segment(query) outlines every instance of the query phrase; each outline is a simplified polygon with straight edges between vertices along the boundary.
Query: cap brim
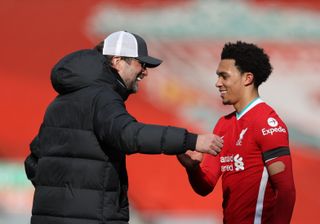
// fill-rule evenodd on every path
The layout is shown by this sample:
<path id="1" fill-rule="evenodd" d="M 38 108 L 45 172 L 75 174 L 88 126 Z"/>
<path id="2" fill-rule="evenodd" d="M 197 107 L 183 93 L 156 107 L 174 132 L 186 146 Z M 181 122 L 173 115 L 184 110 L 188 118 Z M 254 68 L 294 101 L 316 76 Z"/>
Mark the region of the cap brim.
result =
<path id="1" fill-rule="evenodd" d="M 149 56 L 144 56 L 142 57 L 137 57 L 138 60 L 146 64 L 146 67 L 151 68 L 153 68 L 159 66 L 162 62 L 162 60 Z"/>

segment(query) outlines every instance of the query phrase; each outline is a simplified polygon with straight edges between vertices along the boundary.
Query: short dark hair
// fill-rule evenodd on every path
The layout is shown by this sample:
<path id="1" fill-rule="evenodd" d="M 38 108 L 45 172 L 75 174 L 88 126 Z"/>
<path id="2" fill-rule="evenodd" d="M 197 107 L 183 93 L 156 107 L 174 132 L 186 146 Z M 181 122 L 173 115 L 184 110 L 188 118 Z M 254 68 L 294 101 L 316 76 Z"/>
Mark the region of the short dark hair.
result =
<path id="1" fill-rule="evenodd" d="M 272 71 L 272 67 L 269 60 L 269 56 L 266 54 L 262 48 L 260 48 L 254 44 L 247 43 L 240 41 L 235 42 L 237 43 L 231 43 L 229 42 L 225 44 L 221 54 L 221 59 L 234 59 L 236 65 L 240 72 L 249 72 L 253 73 L 254 77 L 254 84 L 257 89 L 261 83 L 267 80 Z"/>
<path id="2" fill-rule="evenodd" d="M 94 45 L 93 49 L 94 49 L 98 51 L 98 52 L 102 54 L 104 43 L 104 41 L 99 42 L 95 47 Z"/>
<path id="3" fill-rule="evenodd" d="M 98 52 L 102 54 L 103 51 L 104 41 L 99 42 L 95 47 L 94 45 L 93 49 L 98 51 Z M 106 65 L 111 66 L 111 61 L 113 57 L 114 56 L 108 55 L 104 55 L 104 56 L 106 59 Z"/>
<path id="4" fill-rule="evenodd" d="M 94 45 L 93 49 L 98 51 L 98 52 L 102 54 L 103 51 L 104 41 L 99 42 L 95 47 Z M 111 61 L 114 56 L 112 55 L 104 55 L 104 56 L 106 59 L 106 64 L 110 66 L 111 66 L 112 62 L 111 64 Z M 128 63 L 130 64 L 133 59 L 132 57 L 121 57 L 121 59 L 122 59 Z"/>

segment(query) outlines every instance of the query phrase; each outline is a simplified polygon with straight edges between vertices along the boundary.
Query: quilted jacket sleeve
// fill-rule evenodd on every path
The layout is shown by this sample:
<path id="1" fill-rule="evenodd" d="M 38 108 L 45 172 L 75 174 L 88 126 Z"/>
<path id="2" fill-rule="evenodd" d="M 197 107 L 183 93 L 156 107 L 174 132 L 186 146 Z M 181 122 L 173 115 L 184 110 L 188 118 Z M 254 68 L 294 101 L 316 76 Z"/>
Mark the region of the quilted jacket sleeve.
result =
<path id="1" fill-rule="evenodd" d="M 26 159 L 24 163 L 25 167 L 25 171 L 28 178 L 32 183 L 34 186 L 36 185 L 35 180 L 37 169 L 37 165 L 40 152 L 39 149 L 39 138 L 37 135 L 33 140 L 30 145 L 30 153 Z"/>
<path id="2" fill-rule="evenodd" d="M 152 154 L 158 154 L 162 153 L 167 154 L 179 154 L 185 152 L 188 144 L 187 140 L 187 136 L 193 135 L 190 139 L 196 140 L 193 134 L 188 133 L 186 129 L 175 127 L 155 125 L 141 123 L 139 122 L 127 112 L 123 100 L 111 91 L 105 91 L 97 97 L 96 106 L 96 111 L 94 119 L 94 125 L 95 131 L 100 141 L 107 145 L 111 146 L 120 150 L 127 154 L 137 153 Z"/>

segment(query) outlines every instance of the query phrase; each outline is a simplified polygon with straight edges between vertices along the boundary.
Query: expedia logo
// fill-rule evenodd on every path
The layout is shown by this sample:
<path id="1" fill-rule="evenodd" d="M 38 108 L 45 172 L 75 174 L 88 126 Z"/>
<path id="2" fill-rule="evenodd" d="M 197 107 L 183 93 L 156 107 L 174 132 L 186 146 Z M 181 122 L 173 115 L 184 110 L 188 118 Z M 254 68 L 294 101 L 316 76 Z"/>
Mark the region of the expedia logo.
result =
<path id="1" fill-rule="evenodd" d="M 268 134 L 273 135 L 275 133 L 286 133 L 286 130 L 282 127 L 280 126 L 276 128 L 272 128 L 268 129 L 264 128 L 261 130 L 263 135 L 265 136 L 266 135 L 270 135 Z"/>
<path id="2" fill-rule="evenodd" d="M 279 123 L 278 122 L 275 118 L 271 117 L 270 116 L 267 120 L 268 125 L 273 128 L 266 129 L 266 128 L 261 129 L 263 135 L 265 136 L 266 135 L 270 135 L 268 134 L 273 135 L 275 133 L 286 133 L 286 130 L 282 127 L 281 126 L 277 127 Z"/>
<path id="3" fill-rule="evenodd" d="M 267 124 L 268 122 L 269 126 L 274 127 L 278 126 L 278 124 L 277 120 L 271 117 L 269 117 L 267 121 Z"/>

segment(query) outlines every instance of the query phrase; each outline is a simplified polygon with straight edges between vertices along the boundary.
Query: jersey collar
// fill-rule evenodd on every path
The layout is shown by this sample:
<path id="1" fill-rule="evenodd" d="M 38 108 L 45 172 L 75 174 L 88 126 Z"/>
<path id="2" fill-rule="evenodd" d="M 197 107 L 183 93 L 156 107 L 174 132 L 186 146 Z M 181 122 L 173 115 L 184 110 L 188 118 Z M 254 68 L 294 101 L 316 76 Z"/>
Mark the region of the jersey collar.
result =
<path id="1" fill-rule="evenodd" d="M 258 97 L 256 98 L 249 103 L 240 113 L 236 113 L 236 117 L 238 121 L 244 114 L 245 114 L 254 107 L 258 104 L 263 103 L 261 102 L 265 102 L 263 100 Z"/>

